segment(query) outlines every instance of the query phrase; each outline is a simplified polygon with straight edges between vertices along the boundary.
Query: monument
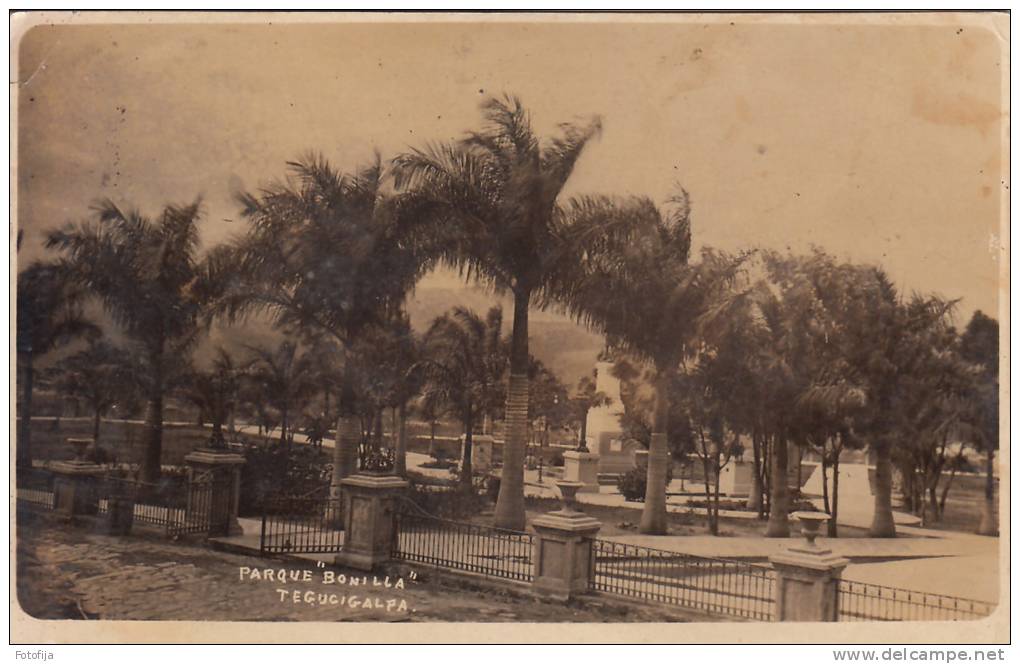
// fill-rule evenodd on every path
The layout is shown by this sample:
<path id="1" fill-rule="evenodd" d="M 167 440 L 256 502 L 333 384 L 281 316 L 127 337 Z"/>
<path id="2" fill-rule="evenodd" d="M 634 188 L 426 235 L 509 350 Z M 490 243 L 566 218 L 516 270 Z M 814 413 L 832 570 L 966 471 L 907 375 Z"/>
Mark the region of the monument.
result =
<path id="1" fill-rule="evenodd" d="M 612 373 L 613 363 L 604 361 L 596 364 L 596 390 L 608 396 L 610 400 L 609 404 L 593 408 L 588 412 L 586 427 L 586 444 L 590 452 L 598 456 L 598 473 L 603 474 L 614 474 L 625 473 L 634 467 L 634 452 L 641 446 L 626 441 L 618 417 L 625 412 L 620 391 L 620 381 Z"/>

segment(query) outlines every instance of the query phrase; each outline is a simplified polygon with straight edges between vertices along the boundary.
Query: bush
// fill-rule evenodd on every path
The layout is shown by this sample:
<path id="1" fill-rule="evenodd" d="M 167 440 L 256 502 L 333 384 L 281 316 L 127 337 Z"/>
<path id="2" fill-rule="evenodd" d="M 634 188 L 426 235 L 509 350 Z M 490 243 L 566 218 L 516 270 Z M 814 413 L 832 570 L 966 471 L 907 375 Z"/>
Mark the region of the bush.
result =
<path id="1" fill-rule="evenodd" d="M 564 466 L 564 457 L 562 451 L 556 450 L 553 454 L 551 459 L 550 464 L 555 467 L 560 467 Z"/>
<path id="2" fill-rule="evenodd" d="M 240 513 L 245 516 L 261 514 L 270 501 L 286 498 L 327 495 L 332 473 L 332 464 L 328 462 L 328 455 L 318 449 L 307 446 L 284 446 L 274 444 L 267 446 L 251 445 L 244 450 L 246 462 L 241 471 Z"/>
<path id="3" fill-rule="evenodd" d="M 647 481 L 647 470 L 646 466 L 642 464 L 619 476 L 617 483 L 618 491 L 629 501 L 643 501 L 646 495 Z M 667 466 L 666 481 L 667 486 L 673 480 L 672 471 L 672 465 Z"/>
<path id="4" fill-rule="evenodd" d="M 465 519 L 479 514 L 485 506 L 485 495 L 479 491 L 477 486 L 465 487 L 459 484 L 432 480 L 426 481 L 413 477 L 409 477 L 409 486 L 405 496 L 420 509 L 433 516 L 455 520 Z"/>

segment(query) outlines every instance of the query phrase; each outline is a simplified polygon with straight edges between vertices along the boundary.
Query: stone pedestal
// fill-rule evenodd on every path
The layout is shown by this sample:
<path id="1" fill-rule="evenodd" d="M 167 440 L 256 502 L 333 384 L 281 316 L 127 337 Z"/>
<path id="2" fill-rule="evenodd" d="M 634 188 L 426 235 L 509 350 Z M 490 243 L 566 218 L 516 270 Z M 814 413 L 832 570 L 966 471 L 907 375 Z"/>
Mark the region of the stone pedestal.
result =
<path id="1" fill-rule="evenodd" d="M 787 551 L 769 558 L 776 572 L 776 621 L 818 622 L 834 622 L 838 620 L 838 588 L 842 572 L 850 560 L 835 555 L 828 548 L 817 545 L 814 541 L 818 528 L 828 517 L 815 516 L 816 523 L 811 526 L 814 530 L 810 533 L 805 526 L 805 534 L 808 538 L 807 543 L 793 547 Z"/>
<path id="2" fill-rule="evenodd" d="M 364 473 L 344 478 L 341 482 L 344 513 L 344 541 L 342 549 L 335 559 L 336 564 L 370 572 L 378 565 L 390 559 L 394 539 L 396 502 L 399 495 L 408 485 L 407 481 L 393 475 L 375 475 Z"/>
<path id="3" fill-rule="evenodd" d="M 585 493 L 599 493 L 600 489 L 598 480 L 599 464 L 599 455 L 588 452 L 568 451 L 563 453 L 564 464 L 563 479 L 568 481 L 577 482 L 582 485 L 578 492 Z"/>
<path id="4" fill-rule="evenodd" d="M 473 472 L 484 474 L 489 472 L 493 465 L 493 453 L 494 439 L 491 435 L 485 434 L 473 434 L 472 439 L 472 444 L 471 463 Z M 460 439 L 460 456 L 462 463 L 465 458 L 465 437 L 463 434 Z"/>
<path id="5" fill-rule="evenodd" d="M 104 471 L 103 467 L 90 461 L 78 460 L 54 462 L 50 467 L 54 475 L 54 503 L 56 511 L 69 518 L 80 515 L 94 515 L 98 512 L 99 480 Z"/>
<path id="6" fill-rule="evenodd" d="M 599 521 L 574 509 L 573 495 L 580 487 L 578 483 L 562 482 L 556 483 L 564 497 L 564 505 L 562 509 L 538 517 L 531 523 L 536 533 L 533 556 L 535 571 L 532 587 L 535 593 L 561 601 L 566 601 L 577 595 L 588 592 L 593 565 L 592 540 L 602 525 Z"/>
<path id="7" fill-rule="evenodd" d="M 198 449 L 187 455 L 184 460 L 188 467 L 188 497 L 186 512 L 188 520 L 207 521 L 211 526 L 208 534 L 215 536 L 225 536 L 240 535 L 244 533 L 238 521 L 240 493 L 240 479 L 241 468 L 246 461 L 243 456 L 225 450 L 213 449 Z"/>

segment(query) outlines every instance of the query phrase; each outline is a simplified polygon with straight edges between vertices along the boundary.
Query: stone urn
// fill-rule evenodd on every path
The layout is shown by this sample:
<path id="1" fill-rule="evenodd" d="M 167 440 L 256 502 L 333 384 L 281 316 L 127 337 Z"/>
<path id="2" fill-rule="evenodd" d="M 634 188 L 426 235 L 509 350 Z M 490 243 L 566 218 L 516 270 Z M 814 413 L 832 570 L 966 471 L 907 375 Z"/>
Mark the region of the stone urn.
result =
<path id="1" fill-rule="evenodd" d="M 831 518 L 830 515 L 824 512 L 804 511 L 798 511 L 791 515 L 799 521 L 801 525 L 801 531 L 806 540 L 809 547 L 816 548 L 815 540 L 820 533 L 821 527 Z"/>
<path id="2" fill-rule="evenodd" d="M 73 450 L 74 456 L 74 460 L 79 461 L 86 461 L 86 456 L 90 446 L 94 445 L 94 440 L 91 438 L 67 438 L 67 442 Z"/>
<path id="3" fill-rule="evenodd" d="M 564 480 L 557 480 L 555 484 L 559 490 L 561 497 L 561 512 L 580 512 L 577 508 L 576 494 L 584 485 L 580 482 Z"/>

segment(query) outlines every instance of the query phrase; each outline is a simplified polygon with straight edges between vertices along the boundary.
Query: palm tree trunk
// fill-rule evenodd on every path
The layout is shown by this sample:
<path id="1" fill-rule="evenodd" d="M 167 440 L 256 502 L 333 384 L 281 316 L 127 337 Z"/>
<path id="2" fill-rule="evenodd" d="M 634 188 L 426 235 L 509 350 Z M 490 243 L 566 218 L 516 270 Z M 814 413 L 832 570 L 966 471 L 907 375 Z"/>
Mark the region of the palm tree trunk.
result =
<path id="1" fill-rule="evenodd" d="M 645 500 L 638 531 L 644 534 L 665 535 L 668 529 L 666 507 L 666 479 L 669 460 L 667 441 L 667 420 L 669 408 L 668 379 L 664 371 L 660 371 L 655 384 L 655 411 L 648 458 Z"/>
<path id="2" fill-rule="evenodd" d="M 469 413 L 464 422 L 465 437 L 460 479 L 462 485 L 466 488 L 472 486 L 473 476 L 473 466 L 472 462 L 473 442 L 473 419 Z"/>
<path id="3" fill-rule="evenodd" d="M 588 410 L 586 408 L 582 414 L 580 425 L 580 432 L 578 450 L 583 452 L 587 452 L 589 451 L 586 444 L 587 418 Z"/>
<path id="4" fill-rule="evenodd" d="M 154 483 L 158 480 L 161 474 L 163 415 L 163 368 L 162 364 L 163 346 L 161 342 L 150 357 L 151 378 L 152 382 L 147 408 L 145 427 L 145 443 L 144 456 L 141 471 L 141 478 L 143 482 Z"/>
<path id="5" fill-rule="evenodd" d="M 357 451 L 361 436 L 361 430 L 360 419 L 354 409 L 355 397 L 353 388 L 346 379 L 342 382 L 337 401 L 337 411 L 338 415 L 334 445 L 333 460 L 333 468 L 330 486 L 330 498 L 339 499 L 341 495 L 341 480 L 357 472 L 357 464 L 358 456 Z"/>
<path id="6" fill-rule="evenodd" d="M 28 468 L 32 467 L 31 434 L 31 423 L 34 374 L 33 359 L 31 354 L 27 353 L 24 356 L 23 391 L 18 436 L 16 451 L 16 462 L 19 467 Z"/>
<path id="7" fill-rule="evenodd" d="M 761 517 L 762 514 L 763 502 L 762 498 L 761 465 L 760 436 L 756 430 L 752 434 L 753 470 L 747 508 L 758 512 Z"/>
<path id="8" fill-rule="evenodd" d="M 996 507 L 994 497 L 994 447 L 989 445 L 986 456 L 986 465 L 985 498 L 983 502 L 981 520 L 979 525 L 978 534 L 994 536 L 998 534 L 998 527 L 995 509 Z"/>
<path id="9" fill-rule="evenodd" d="M 100 430 L 101 418 L 101 412 L 99 408 L 94 409 L 93 424 L 93 438 L 94 444 L 98 447 Z"/>
<path id="10" fill-rule="evenodd" d="M 839 492 L 839 457 L 842 450 L 838 450 L 835 455 L 832 467 L 833 475 L 832 508 L 830 513 L 831 517 L 828 522 L 828 536 L 834 538 L 838 537 L 838 526 Z"/>
<path id="11" fill-rule="evenodd" d="M 288 409 L 285 404 L 281 411 L 280 438 L 280 444 L 286 446 L 288 445 L 287 434 L 289 426 L 288 417 Z"/>
<path id="12" fill-rule="evenodd" d="M 531 291 L 521 290 L 515 292 L 510 364 L 510 372 L 507 395 L 505 437 L 503 448 L 503 463 L 499 493 L 494 513 L 494 522 L 497 527 L 515 530 L 523 530 L 526 524 L 524 505 L 524 463 L 528 432 L 528 406 L 529 396 L 528 373 L 529 358 L 528 343 L 528 311 Z"/>
<path id="13" fill-rule="evenodd" d="M 435 446 L 436 424 L 436 420 L 430 420 L 430 439 L 428 452 L 430 457 L 435 458 Z"/>
<path id="14" fill-rule="evenodd" d="M 883 441 L 875 447 L 876 464 L 874 490 L 874 512 L 873 521 L 869 531 L 869 537 L 896 537 L 895 524 L 892 513 L 892 471 L 891 448 L 887 442 Z"/>
<path id="15" fill-rule="evenodd" d="M 406 404 L 401 402 L 396 410 L 397 414 L 397 434 L 395 460 L 395 471 L 398 476 L 402 477 L 406 476 L 407 470 L 407 464 L 406 460 L 407 450 L 406 411 Z"/>
<path id="16" fill-rule="evenodd" d="M 769 519 L 765 536 L 770 537 L 782 538 L 789 537 L 790 531 L 788 516 L 789 510 L 788 464 L 788 449 L 787 440 L 777 435 L 773 441 L 772 460 L 771 493 Z"/>

